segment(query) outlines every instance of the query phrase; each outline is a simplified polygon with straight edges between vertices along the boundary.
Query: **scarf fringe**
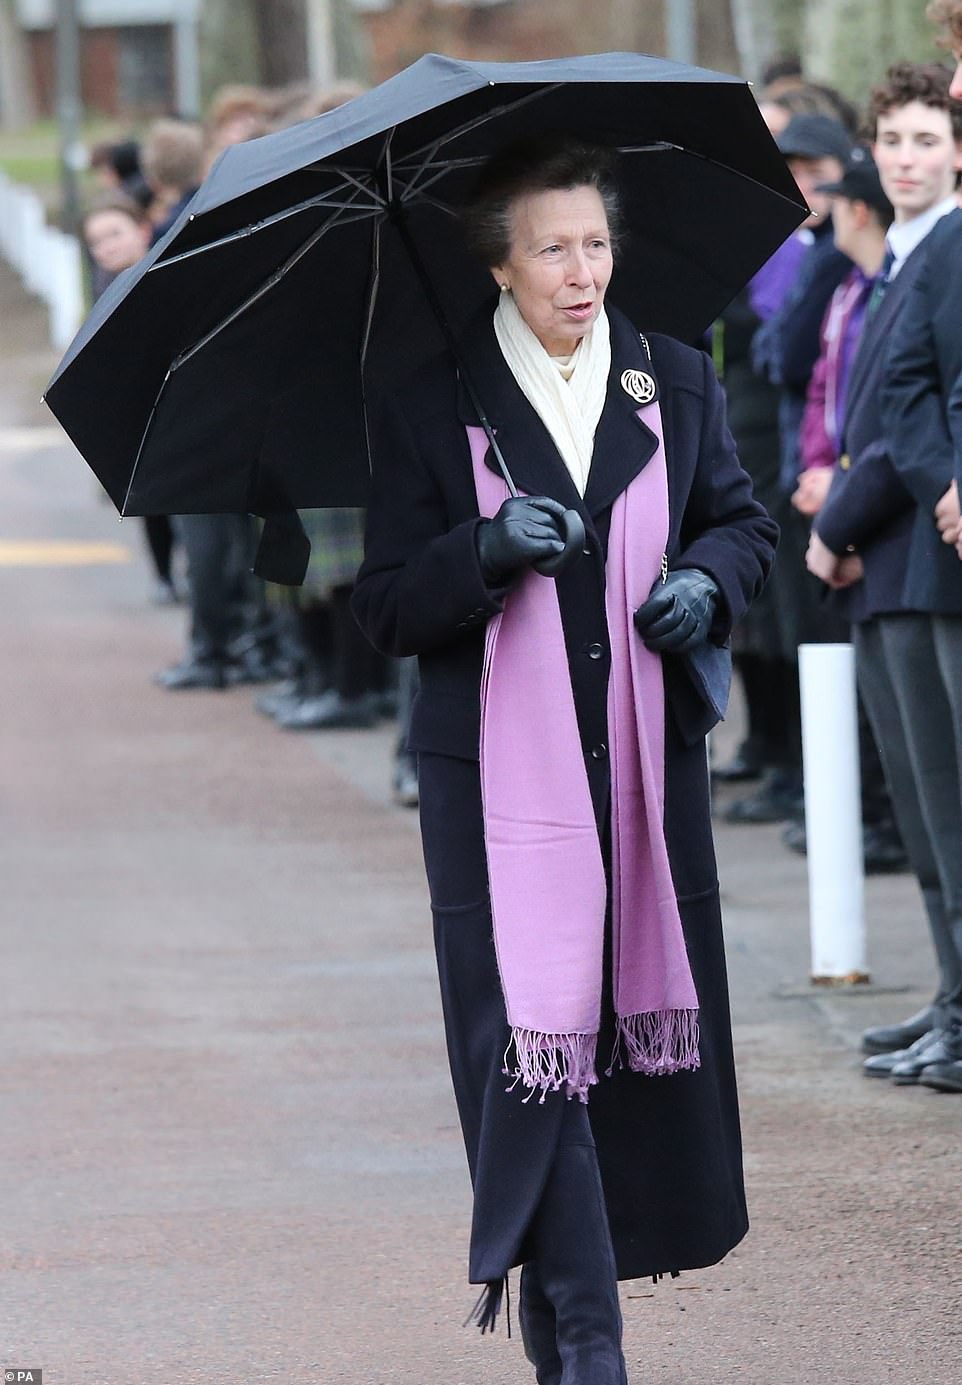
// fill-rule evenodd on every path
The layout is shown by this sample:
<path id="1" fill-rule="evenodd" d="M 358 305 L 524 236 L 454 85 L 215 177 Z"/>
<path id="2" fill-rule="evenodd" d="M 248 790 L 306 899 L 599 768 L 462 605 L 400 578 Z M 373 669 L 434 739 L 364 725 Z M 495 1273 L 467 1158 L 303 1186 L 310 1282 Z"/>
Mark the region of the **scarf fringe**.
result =
<path id="1" fill-rule="evenodd" d="M 557 1091 L 564 1087 L 567 1098 L 577 1096 L 582 1103 L 587 1103 L 589 1087 L 598 1081 L 595 1069 L 597 1034 L 580 1034 L 546 1033 L 514 1026 L 510 1043 L 505 1054 L 503 1073 L 513 1079 L 510 1092 L 520 1083 L 531 1091 L 524 1101 L 529 1101 L 537 1089 L 541 1091 L 539 1103 L 543 1105 L 548 1091 Z M 516 1066 L 511 1067 L 509 1057 L 513 1047 Z"/>
<path id="2" fill-rule="evenodd" d="M 700 1067 L 698 1009 L 669 1009 L 618 1018 L 616 1040 L 609 1075 L 615 1065 L 622 1065 L 622 1045 L 627 1054 L 628 1066 L 633 1071 L 653 1076 L 670 1074 L 684 1070 L 694 1071 Z"/>
<path id="3" fill-rule="evenodd" d="M 503 1298 L 506 1312 L 507 1337 L 511 1338 L 510 1294 L 507 1276 L 502 1279 L 488 1282 L 482 1291 L 473 1309 L 466 1320 L 464 1326 L 473 1325 L 478 1327 L 482 1335 L 489 1332 L 494 1332 L 501 1309 Z"/>

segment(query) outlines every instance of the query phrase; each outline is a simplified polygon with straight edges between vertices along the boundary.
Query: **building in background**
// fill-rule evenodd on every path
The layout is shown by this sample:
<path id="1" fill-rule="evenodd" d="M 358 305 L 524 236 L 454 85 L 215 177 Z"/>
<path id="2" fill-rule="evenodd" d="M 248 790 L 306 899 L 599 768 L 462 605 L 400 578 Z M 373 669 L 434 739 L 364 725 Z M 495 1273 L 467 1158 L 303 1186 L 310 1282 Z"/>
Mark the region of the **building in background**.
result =
<path id="1" fill-rule="evenodd" d="M 188 115 L 196 114 L 200 105 L 197 30 L 201 0 L 77 0 L 81 29 L 81 81 L 83 105 L 88 112 L 125 118 L 176 112 Z M 40 115 L 51 115 L 55 107 L 55 46 L 56 0 L 16 0 L 16 10 L 29 58 L 36 109 Z"/>

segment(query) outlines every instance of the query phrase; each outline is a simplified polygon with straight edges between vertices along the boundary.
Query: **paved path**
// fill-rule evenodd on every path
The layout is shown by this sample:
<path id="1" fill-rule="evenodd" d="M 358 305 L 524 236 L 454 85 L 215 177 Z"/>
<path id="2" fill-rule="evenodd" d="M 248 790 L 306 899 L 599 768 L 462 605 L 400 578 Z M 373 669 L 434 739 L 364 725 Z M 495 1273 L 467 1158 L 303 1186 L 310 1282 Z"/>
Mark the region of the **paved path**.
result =
<path id="1" fill-rule="evenodd" d="M 253 714 L 251 692 L 169 694 L 150 687 L 149 674 L 179 653 L 183 613 L 150 608 L 137 524 L 118 525 L 77 456 L 53 432 L 36 399 L 51 366 L 36 311 L 0 271 L 0 973 L 4 977 L 0 1032 L 0 1365 L 44 1367 L 46 1385 L 163 1385 L 283 1381 L 309 1385 L 518 1385 L 530 1379 L 517 1337 L 480 1338 L 460 1325 L 474 1298 L 464 1282 L 469 1203 L 466 1171 L 445 1064 L 415 819 L 387 800 L 389 733 L 282 734 Z M 635 1385 L 956 1385 L 960 1360 L 960 1101 L 866 1081 L 858 1071 L 857 1031 L 922 1004 L 932 977 L 915 892 L 905 877 L 869 882 L 872 966 L 878 982 L 907 990 L 849 998 L 808 991 L 804 864 L 782 850 L 775 828 L 719 830 L 753 1232 L 723 1266 L 669 1283 L 624 1285 L 626 1346 Z"/>

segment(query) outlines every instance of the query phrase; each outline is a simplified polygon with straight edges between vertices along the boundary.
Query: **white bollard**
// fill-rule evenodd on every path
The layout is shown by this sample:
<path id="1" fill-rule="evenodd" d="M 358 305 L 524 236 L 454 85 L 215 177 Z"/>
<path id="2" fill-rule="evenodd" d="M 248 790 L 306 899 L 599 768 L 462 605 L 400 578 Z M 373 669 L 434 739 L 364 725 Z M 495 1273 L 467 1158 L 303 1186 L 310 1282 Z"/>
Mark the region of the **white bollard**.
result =
<path id="1" fill-rule="evenodd" d="M 823 984 L 868 982 L 866 954 L 858 734 L 854 650 L 850 644 L 808 644 L 799 648 L 807 857 L 809 888 L 812 980 Z"/>

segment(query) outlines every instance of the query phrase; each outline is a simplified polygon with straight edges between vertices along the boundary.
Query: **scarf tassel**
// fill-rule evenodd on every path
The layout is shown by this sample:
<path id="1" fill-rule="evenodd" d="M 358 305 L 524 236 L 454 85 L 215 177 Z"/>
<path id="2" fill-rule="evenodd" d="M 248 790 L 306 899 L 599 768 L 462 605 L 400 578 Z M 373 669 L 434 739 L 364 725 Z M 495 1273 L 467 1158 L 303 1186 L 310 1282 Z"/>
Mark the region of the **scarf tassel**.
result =
<path id="1" fill-rule="evenodd" d="M 547 1091 L 557 1091 L 564 1087 L 568 1098 L 576 1096 L 583 1103 L 587 1103 L 589 1086 L 598 1083 L 595 1069 L 597 1034 L 551 1034 L 515 1026 L 505 1059 L 504 1074 L 513 1079 L 511 1090 L 520 1083 L 530 1090 L 524 1101 L 530 1100 L 536 1090 L 540 1090 L 539 1104 L 544 1104 Z M 508 1055 L 513 1047 L 517 1066 L 511 1069 Z"/>
<path id="2" fill-rule="evenodd" d="M 669 1009 L 618 1018 L 616 1043 L 611 1067 L 620 1062 L 622 1045 L 627 1055 L 628 1066 L 633 1071 L 653 1076 L 667 1075 L 684 1070 L 694 1071 L 700 1067 L 698 1009 Z"/>
<path id="3" fill-rule="evenodd" d="M 507 1277 L 499 1280 L 491 1281 L 486 1284 L 464 1326 L 471 1324 L 479 1328 L 482 1335 L 488 1332 L 494 1332 L 501 1308 L 503 1298 L 505 1306 L 506 1314 L 507 1337 L 511 1338 L 510 1295 Z"/>

